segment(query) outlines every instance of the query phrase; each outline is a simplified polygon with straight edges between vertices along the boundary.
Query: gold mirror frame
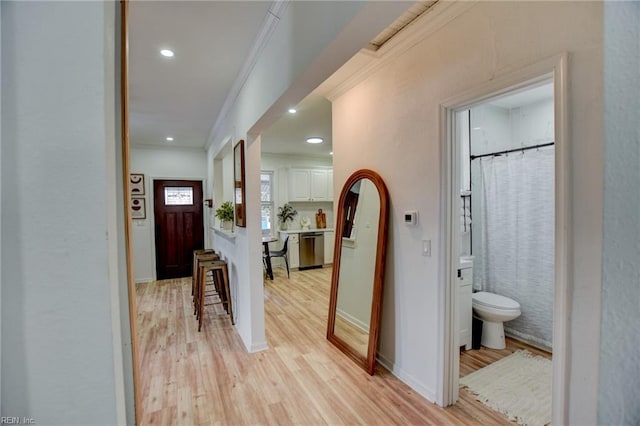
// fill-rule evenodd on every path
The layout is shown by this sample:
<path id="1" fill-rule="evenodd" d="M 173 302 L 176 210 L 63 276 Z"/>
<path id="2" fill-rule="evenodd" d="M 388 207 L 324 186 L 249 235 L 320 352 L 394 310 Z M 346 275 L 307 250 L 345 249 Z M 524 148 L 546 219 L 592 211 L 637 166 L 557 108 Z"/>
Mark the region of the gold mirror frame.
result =
<path id="1" fill-rule="evenodd" d="M 389 199 L 387 189 L 382 179 L 376 172 L 366 169 L 362 169 L 353 173 L 348 179 L 344 185 L 339 198 L 337 214 L 337 224 L 335 232 L 334 261 L 333 265 L 327 333 L 327 339 L 371 375 L 375 373 L 376 354 L 379 334 L 385 264 L 388 223 Z M 378 192 L 380 204 L 375 265 L 375 270 L 373 276 L 373 290 L 369 330 L 369 337 L 366 357 L 362 356 L 352 345 L 335 334 L 337 302 L 343 240 L 343 236 L 347 214 L 345 207 L 345 201 L 350 190 L 355 183 L 363 179 L 368 179 L 373 183 Z"/>

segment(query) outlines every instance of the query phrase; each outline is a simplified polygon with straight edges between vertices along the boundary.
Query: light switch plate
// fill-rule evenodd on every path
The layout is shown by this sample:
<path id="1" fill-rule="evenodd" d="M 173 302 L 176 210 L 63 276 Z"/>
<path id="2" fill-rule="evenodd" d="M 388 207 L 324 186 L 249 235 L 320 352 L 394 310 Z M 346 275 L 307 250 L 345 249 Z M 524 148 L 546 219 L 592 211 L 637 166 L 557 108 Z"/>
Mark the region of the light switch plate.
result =
<path id="1" fill-rule="evenodd" d="M 422 243 L 422 255 L 428 257 L 432 256 L 431 255 L 431 240 L 423 240 Z"/>

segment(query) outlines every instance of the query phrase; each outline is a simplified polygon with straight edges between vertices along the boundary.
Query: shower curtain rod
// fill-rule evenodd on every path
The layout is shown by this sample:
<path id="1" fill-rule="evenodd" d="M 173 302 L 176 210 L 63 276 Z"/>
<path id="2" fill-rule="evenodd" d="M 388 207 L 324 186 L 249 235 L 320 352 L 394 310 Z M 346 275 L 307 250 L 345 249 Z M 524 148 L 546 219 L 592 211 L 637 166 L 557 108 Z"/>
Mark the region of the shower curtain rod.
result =
<path id="1" fill-rule="evenodd" d="M 491 153 L 484 154 L 480 155 L 471 155 L 469 160 L 473 160 L 479 158 L 490 156 L 497 156 L 514 152 L 524 151 L 532 149 L 536 149 L 549 146 L 553 146 L 555 142 L 549 142 L 551 143 L 546 143 L 533 146 L 519 148 L 508 150 Z"/>

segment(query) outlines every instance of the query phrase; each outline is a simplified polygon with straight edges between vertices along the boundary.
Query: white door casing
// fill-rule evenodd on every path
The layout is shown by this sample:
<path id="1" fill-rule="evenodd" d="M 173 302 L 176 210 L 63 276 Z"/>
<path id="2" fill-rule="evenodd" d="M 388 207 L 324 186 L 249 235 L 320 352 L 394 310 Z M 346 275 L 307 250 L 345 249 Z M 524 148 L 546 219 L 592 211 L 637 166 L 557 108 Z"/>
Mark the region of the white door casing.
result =
<path id="1" fill-rule="evenodd" d="M 564 53 L 497 77 L 483 85 L 443 101 L 440 107 L 441 166 L 442 173 L 441 188 L 441 216 L 443 225 L 439 243 L 444 256 L 440 268 L 441 290 L 439 296 L 439 305 L 444 307 L 440 313 L 438 370 L 441 374 L 438 379 L 437 403 L 442 406 L 454 405 L 458 397 L 459 353 L 456 337 L 459 328 L 457 314 L 457 287 L 456 276 L 459 250 L 456 235 L 459 228 L 459 148 L 455 142 L 454 113 L 473 106 L 500 95 L 551 80 L 554 86 L 555 144 L 555 237 L 553 333 L 552 424 L 567 424 L 568 358 L 570 304 L 571 262 L 572 257 L 570 215 L 571 211 L 570 182 L 570 152 L 567 117 L 567 74 L 568 54 Z"/>

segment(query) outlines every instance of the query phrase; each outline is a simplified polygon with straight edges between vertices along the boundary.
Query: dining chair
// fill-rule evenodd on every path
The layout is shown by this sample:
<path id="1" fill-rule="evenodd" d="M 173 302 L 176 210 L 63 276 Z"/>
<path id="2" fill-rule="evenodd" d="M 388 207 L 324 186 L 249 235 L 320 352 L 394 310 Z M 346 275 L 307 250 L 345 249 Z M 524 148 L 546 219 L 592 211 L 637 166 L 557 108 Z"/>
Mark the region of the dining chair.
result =
<path id="1" fill-rule="evenodd" d="M 272 258 L 277 257 L 283 257 L 285 262 L 287 273 L 288 278 L 290 278 L 290 274 L 288 262 L 288 242 L 289 236 L 287 236 L 283 244 L 283 248 L 280 250 L 269 251 L 269 257 Z"/>

